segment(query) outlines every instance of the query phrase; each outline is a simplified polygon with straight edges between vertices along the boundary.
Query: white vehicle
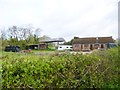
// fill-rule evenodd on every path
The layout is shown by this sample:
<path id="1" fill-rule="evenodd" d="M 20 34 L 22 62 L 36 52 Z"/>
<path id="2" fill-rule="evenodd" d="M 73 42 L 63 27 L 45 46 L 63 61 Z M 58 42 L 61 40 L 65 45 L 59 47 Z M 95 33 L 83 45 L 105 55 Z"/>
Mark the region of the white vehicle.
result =
<path id="1" fill-rule="evenodd" d="M 58 48 L 58 50 L 73 50 L 73 49 L 72 45 L 59 45 Z"/>

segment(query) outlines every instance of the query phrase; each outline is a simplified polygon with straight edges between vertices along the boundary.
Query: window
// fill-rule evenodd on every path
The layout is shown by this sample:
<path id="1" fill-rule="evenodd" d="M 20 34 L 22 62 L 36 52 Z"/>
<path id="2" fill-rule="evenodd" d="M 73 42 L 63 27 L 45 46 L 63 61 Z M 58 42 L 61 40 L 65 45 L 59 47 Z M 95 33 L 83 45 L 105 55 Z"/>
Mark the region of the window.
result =
<path id="1" fill-rule="evenodd" d="M 61 48 L 63 47 L 58 47 Z"/>
<path id="2" fill-rule="evenodd" d="M 74 47 L 69 47 L 72 48 Z"/>
<path id="3" fill-rule="evenodd" d="M 66 48 L 68 48 L 67 46 Z"/>

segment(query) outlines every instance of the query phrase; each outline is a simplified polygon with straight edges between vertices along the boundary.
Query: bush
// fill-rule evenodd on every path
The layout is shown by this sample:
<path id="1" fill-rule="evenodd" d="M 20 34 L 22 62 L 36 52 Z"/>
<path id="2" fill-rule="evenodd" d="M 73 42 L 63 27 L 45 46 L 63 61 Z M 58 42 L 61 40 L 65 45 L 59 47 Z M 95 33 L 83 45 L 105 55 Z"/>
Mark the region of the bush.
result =
<path id="1" fill-rule="evenodd" d="M 9 88 L 19 88 L 17 87 L 24 88 L 119 88 L 118 81 L 118 72 L 120 72 L 118 68 L 119 67 L 118 62 L 118 48 L 114 48 L 106 51 L 99 51 L 92 54 L 88 54 L 84 55 L 80 54 L 72 55 L 69 54 L 59 55 L 44 56 L 44 57 L 36 55 L 22 55 L 18 53 L 4 54 L 3 53 L 2 60 L 2 87 Z"/>

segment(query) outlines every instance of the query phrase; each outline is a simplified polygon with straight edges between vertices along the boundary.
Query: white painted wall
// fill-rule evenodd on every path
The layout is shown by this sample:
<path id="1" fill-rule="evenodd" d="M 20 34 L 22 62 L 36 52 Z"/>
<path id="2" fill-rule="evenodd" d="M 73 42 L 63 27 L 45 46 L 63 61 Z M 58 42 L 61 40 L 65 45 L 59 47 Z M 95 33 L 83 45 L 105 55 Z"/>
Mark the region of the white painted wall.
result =
<path id="1" fill-rule="evenodd" d="M 72 45 L 59 45 L 58 48 L 58 50 L 72 50 L 73 49 Z"/>

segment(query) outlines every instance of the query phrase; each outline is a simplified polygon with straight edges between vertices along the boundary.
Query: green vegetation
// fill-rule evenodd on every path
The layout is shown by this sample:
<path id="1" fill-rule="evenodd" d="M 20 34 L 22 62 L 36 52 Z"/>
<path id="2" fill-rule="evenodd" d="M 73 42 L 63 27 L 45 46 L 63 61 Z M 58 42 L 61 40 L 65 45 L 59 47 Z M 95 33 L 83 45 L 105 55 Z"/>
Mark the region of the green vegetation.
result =
<path id="1" fill-rule="evenodd" d="M 83 54 L 75 54 L 77 55 L 71 54 L 54 54 L 49 56 L 35 55 L 29 54 L 25 54 L 9 52 L 3 52 L 0 62 L 2 62 L 2 69 L 0 70 L 2 73 L 2 87 L 7 88 L 33 88 L 80 88 L 120 88 L 119 86 L 120 86 L 118 82 L 120 81 L 118 76 L 120 76 L 118 72 L 120 72 L 119 69 L 118 48 L 114 48 L 104 51 L 97 51 L 91 54 L 81 55 Z"/>
<path id="2" fill-rule="evenodd" d="M 6 48 L 4 47 L 8 45 L 15 46 L 21 46 L 19 47 L 23 50 L 26 49 L 26 46 L 34 44 L 39 44 L 41 40 L 44 40 L 49 39 L 51 38 L 45 35 L 41 37 L 40 35 L 41 31 L 41 30 L 40 28 L 36 28 L 30 25 L 20 26 L 15 26 L 17 25 L 13 26 L 12 26 L 8 28 L 5 28 L 1 29 L 0 38 L 0 50 L 4 50 Z"/>

